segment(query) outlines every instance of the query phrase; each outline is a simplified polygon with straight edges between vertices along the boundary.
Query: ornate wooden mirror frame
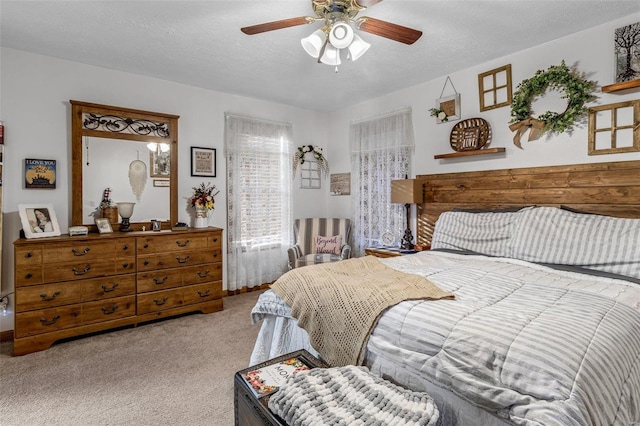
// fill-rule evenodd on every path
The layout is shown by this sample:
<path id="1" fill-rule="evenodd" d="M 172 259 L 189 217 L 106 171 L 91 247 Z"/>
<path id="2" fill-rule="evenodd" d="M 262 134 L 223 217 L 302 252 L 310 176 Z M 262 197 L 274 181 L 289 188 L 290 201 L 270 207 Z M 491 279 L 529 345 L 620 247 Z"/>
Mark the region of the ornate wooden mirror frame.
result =
<path id="1" fill-rule="evenodd" d="M 178 140 L 178 122 L 179 116 L 167 114 L 69 100 L 72 106 L 72 134 L 71 138 L 72 150 L 72 225 L 84 225 L 95 231 L 95 225 L 83 224 L 83 136 L 146 142 L 164 143 L 170 145 L 169 208 L 170 222 L 162 222 L 162 229 L 171 229 L 171 225 L 177 222 L 178 218 L 177 184 L 178 168 L 177 148 Z M 131 228 L 140 231 L 143 225 L 150 229 L 150 224 L 146 222 L 131 222 Z"/>

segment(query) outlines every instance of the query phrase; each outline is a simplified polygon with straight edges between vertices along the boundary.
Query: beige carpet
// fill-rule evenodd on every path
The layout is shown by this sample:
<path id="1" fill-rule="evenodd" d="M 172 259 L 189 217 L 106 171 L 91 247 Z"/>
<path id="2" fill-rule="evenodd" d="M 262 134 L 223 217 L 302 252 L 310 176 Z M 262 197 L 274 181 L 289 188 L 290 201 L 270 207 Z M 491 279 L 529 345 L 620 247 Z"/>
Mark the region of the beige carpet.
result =
<path id="1" fill-rule="evenodd" d="M 248 366 L 251 351 L 260 325 L 251 325 L 250 312 L 260 292 L 252 292 L 225 298 L 223 311 L 207 315 L 197 314 L 88 337 L 54 345 L 48 350 L 19 357 L 11 357 L 11 343 L 1 343 L 0 348 L 0 426 L 75 425 L 233 425 L 233 376 L 235 372 Z"/>

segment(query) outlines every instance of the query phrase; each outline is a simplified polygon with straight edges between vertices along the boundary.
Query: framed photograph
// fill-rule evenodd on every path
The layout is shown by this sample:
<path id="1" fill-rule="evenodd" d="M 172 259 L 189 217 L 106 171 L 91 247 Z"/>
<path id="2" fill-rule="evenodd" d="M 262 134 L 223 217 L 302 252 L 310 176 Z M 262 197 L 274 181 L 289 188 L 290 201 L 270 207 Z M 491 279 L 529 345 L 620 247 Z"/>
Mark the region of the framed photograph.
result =
<path id="1" fill-rule="evenodd" d="M 640 63 L 640 21 L 620 28 L 615 30 L 615 40 L 614 44 L 615 52 L 615 79 L 616 83 L 640 79 Z"/>
<path id="2" fill-rule="evenodd" d="M 38 238 L 54 236 L 59 236 L 61 233 L 53 205 L 51 204 L 18 204 L 19 214 L 23 228 L 24 233 L 26 238 Z"/>
<path id="3" fill-rule="evenodd" d="M 149 169 L 150 177 L 155 178 L 170 178 L 170 152 L 163 152 L 159 150 L 155 151 L 150 151 L 150 165 Z"/>
<path id="4" fill-rule="evenodd" d="M 56 160 L 32 159 L 25 159 L 24 169 L 25 189 L 56 189 Z"/>
<path id="5" fill-rule="evenodd" d="M 161 221 L 157 220 L 151 220 L 151 230 L 154 231 L 161 231 Z"/>
<path id="6" fill-rule="evenodd" d="M 168 180 L 154 179 L 153 182 L 153 186 L 156 187 L 170 187 L 170 181 Z"/>
<path id="7" fill-rule="evenodd" d="M 113 231 L 110 221 L 108 218 L 96 218 L 95 221 L 98 230 L 100 234 L 107 233 L 112 233 Z"/>
<path id="8" fill-rule="evenodd" d="M 200 147 L 191 147 L 191 176 L 216 177 L 216 149 Z"/>
<path id="9" fill-rule="evenodd" d="M 436 109 L 440 109 L 445 112 L 447 117 L 447 121 L 452 121 L 457 120 L 461 118 L 461 97 L 459 93 L 449 96 L 443 97 L 436 100 Z M 443 122 L 439 118 L 438 117 L 435 121 L 439 124 Z"/>

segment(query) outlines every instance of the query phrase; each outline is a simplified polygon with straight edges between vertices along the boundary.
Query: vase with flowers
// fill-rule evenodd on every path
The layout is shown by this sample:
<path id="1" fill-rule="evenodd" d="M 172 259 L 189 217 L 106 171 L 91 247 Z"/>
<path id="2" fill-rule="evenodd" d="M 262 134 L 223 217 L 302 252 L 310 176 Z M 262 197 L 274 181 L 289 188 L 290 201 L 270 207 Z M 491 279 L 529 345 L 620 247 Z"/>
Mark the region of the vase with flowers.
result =
<path id="1" fill-rule="evenodd" d="M 306 154 L 311 153 L 318 164 L 320 171 L 324 173 L 326 177 L 329 173 L 329 166 L 328 162 L 324 156 L 322 148 L 317 146 L 311 145 L 303 145 L 298 148 L 294 155 L 293 166 L 293 175 L 295 176 L 296 171 L 298 166 L 304 164 Z"/>
<path id="2" fill-rule="evenodd" d="M 203 183 L 196 187 L 193 187 L 194 193 L 188 200 L 189 205 L 195 209 L 195 213 L 194 228 L 204 228 L 208 227 L 207 214 L 209 210 L 213 210 L 215 201 L 214 198 L 219 192 L 215 185 Z"/>

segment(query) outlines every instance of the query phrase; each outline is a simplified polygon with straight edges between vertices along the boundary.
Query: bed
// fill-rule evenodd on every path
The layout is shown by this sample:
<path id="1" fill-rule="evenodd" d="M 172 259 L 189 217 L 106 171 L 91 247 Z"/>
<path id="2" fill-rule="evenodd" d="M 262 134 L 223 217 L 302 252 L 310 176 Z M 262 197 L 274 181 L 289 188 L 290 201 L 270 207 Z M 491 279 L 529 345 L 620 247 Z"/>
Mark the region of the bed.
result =
<path id="1" fill-rule="evenodd" d="M 455 299 L 403 301 L 383 311 L 366 341 L 363 363 L 374 373 L 409 388 L 430 393 L 440 408 L 442 425 L 563 425 L 640 424 L 640 192 L 636 177 L 640 162 L 625 162 L 418 176 L 424 181 L 425 204 L 419 209 L 419 242 L 432 244 L 432 250 L 413 255 L 378 260 L 389 268 L 428 279 L 444 291 L 454 293 Z M 273 291 L 262 294 L 251 315 L 255 322 L 262 321 L 261 331 L 253 351 L 252 364 L 303 347 L 316 355 L 307 332 L 298 326 L 293 310 Z"/>

